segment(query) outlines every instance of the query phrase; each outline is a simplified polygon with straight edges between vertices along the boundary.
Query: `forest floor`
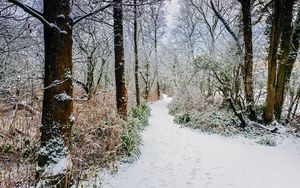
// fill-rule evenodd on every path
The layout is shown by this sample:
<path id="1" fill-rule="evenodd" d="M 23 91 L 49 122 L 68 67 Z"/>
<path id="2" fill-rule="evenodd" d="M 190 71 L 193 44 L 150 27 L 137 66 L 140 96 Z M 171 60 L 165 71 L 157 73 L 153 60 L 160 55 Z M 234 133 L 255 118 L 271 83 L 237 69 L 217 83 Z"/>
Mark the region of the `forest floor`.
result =
<path id="1" fill-rule="evenodd" d="M 143 138 L 143 144 L 141 147 L 141 156 L 137 161 L 131 164 L 121 164 L 117 173 L 113 174 L 109 172 L 102 172 L 95 182 L 89 181 L 89 186 L 94 183 L 99 187 L 110 188 L 222 188 L 278 188 L 300 188 L 300 182 L 299 174 L 300 164 L 300 142 L 298 138 L 283 136 L 276 146 L 272 147 L 257 144 L 254 139 L 249 139 L 242 136 L 226 137 L 218 135 L 211 135 L 187 128 L 182 128 L 173 122 L 173 117 L 168 114 L 168 104 L 171 100 L 171 98 L 164 97 L 164 99 L 150 105 L 152 110 L 149 121 L 150 125 L 146 128 L 142 134 Z"/>

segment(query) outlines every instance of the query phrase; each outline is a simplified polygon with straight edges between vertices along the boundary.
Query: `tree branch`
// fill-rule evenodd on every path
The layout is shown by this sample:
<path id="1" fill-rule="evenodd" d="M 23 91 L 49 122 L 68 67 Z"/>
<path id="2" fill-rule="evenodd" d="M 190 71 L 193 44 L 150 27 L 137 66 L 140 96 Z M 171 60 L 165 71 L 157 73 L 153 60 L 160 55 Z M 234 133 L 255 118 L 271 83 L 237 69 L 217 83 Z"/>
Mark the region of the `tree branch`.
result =
<path id="1" fill-rule="evenodd" d="M 242 51 L 242 45 L 241 45 L 238 37 L 233 31 L 230 27 L 228 23 L 226 21 L 219 13 L 216 9 L 212 1 L 212 0 L 210 2 L 210 3 L 213 11 L 223 24 L 228 32 L 229 32 L 234 39 L 238 48 L 240 54 Z"/>
<path id="2" fill-rule="evenodd" d="M 102 11 L 112 6 L 114 4 L 112 3 L 111 3 L 107 5 L 102 7 L 97 10 L 87 14 L 74 19 L 72 26 L 73 24 L 73 26 L 82 20 L 86 18 L 94 15 L 100 12 L 101 11 Z"/>
<path id="3" fill-rule="evenodd" d="M 10 2 L 19 7 L 32 16 L 36 18 L 43 23 L 43 25 L 50 28 L 51 29 L 53 29 L 59 32 L 63 32 L 57 25 L 49 22 L 44 18 L 40 12 L 34 9 L 33 8 L 26 5 L 21 2 L 20 2 L 17 0 L 7 0 Z"/>

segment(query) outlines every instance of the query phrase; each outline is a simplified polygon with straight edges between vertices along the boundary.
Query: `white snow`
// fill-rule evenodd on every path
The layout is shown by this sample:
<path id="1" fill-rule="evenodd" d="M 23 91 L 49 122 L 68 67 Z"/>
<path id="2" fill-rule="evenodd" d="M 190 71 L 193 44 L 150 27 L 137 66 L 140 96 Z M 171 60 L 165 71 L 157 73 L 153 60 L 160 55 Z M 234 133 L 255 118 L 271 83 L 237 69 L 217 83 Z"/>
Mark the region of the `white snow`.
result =
<path id="1" fill-rule="evenodd" d="M 70 117 L 69 118 L 70 122 L 73 123 L 74 123 L 76 118 L 75 119 L 74 113 L 71 113 Z"/>
<path id="2" fill-rule="evenodd" d="M 60 83 L 60 80 L 54 80 L 52 84 L 55 85 Z"/>
<path id="3" fill-rule="evenodd" d="M 57 16 L 57 18 L 64 19 L 65 19 L 65 15 L 61 14 Z"/>
<path id="4" fill-rule="evenodd" d="M 37 171 L 42 171 L 43 176 L 55 176 L 60 174 L 64 174 L 66 170 L 70 169 L 71 164 L 72 165 L 70 156 L 68 154 L 68 149 L 64 146 L 64 142 L 62 138 L 56 138 L 54 139 L 50 139 L 45 146 L 41 147 L 39 151 L 39 154 L 43 156 L 47 156 L 49 158 L 49 162 L 43 167 L 38 166 L 36 167 Z"/>
<path id="5" fill-rule="evenodd" d="M 64 174 L 68 168 L 69 169 L 70 169 L 70 165 L 69 167 L 70 161 L 70 157 L 68 156 L 65 157 L 57 159 L 58 160 L 54 162 L 56 163 L 52 163 L 45 169 L 43 174 L 46 175 L 55 175 Z"/>
<path id="6" fill-rule="evenodd" d="M 143 139 L 144 143 L 141 147 L 141 155 L 139 160 L 130 165 L 126 164 L 122 164 L 118 172 L 114 175 L 101 172 L 100 175 L 101 187 L 98 182 L 97 187 L 112 188 L 300 188 L 300 183 L 299 173 L 300 167 L 300 144 L 299 140 L 291 139 L 282 139 L 281 143 L 275 147 L 270 147 L 256 144 L 255 140 L 251 140 L 241 137 L 224 137 L 216 135 L 208 135 L 186 128 L 180 128 L 180 126 L 173 123 L 173 118 L 168 113 L 167 104 L 171 99 L 164 96 L 164 99 L 151 105 L 152 110 L 151 112 L 150 125 L 143 133 Z M 94 180 L 89 182 L 90 184 L 95 183 Z"/>
<path id="7" fill-rule="evenodd" d="M 52 23 L 49 24 L 49 25 L 52 29 L 57 28 L 58 28 L 56 24 Z"/>
<path id="8" fill-rule="evenodd" d="M 64 92 L 54 96 L 55 99 L 59 102 L 66 102 L 72 100 L 72 99 L 73 98 L 68 95 L 67 94 L 65 91 Z"/>
<path id="9" fill-rule="evenodd" d="M 67 31 L 61 30 L 63 31 L 60 31 L 61 34 L 67 35 Z"/>

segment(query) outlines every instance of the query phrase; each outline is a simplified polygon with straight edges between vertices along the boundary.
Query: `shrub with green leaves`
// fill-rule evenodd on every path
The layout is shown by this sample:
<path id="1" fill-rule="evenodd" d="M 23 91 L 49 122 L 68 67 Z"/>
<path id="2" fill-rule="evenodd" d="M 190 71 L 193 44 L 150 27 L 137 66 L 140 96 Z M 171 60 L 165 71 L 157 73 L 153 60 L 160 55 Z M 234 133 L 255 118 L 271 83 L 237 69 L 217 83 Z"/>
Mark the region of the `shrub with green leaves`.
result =
<path id="1" fill-rule="evenodd" d="M 262 138 L 255 143 L 257 143 L 262 145 L 271 146 L 276 146 L 277 144 L 275 140 L 273 138 L 269 137 L 264 137 Z"/>
<path id="2" fill-rule="evenodd" d="M 187 111 L 188 112 L 186 112 L 179 114 L 175 115 L 174 122 L 180 124 L 186 124 L 190 122 L 192 118 L 191 117 L 191 113 Z"/>
<path id="3" fill-rule="evenodd" d="M 145 103 L 138 106 L 134 107 L 130 109 L 128 118 L 126 122 L 125 121 L 124 126 L 122 134 L 122 148 L 125 155 L 124 162 L 132 162 L 139 158 L 140 153 L 140 149 L 139 147 L 142 142 L 141 132 L 144 128 L 144 127 L 148 125 L 148 118 L 150 114 L 150 107 L 146 104 Z"/>
<path id="4" fill-rule="evenodd" d="M 122 146 L 125 156 L 124 162 L 130 162 L 136 160 L 140 154 L 139 146 L 141 143 L 142 139 L 140 133 L 140 121 L 136 118 L 130 118 L 124 125 L 124 127 L 122 135 Z"/>
<path id="5" fill-rule="evenodd" d="M 150 115 L 150 108 L 148 104 L 144 103 L 138 106 L 134 107 L 132 107 L 129 111 L 129 117 L 131 118 L 135 118 L 139 120 L 140 122 L 139 124 L 142 126 L 148 125 L 148 118 Z"/>
<path id="6" fill-rule="evenodd" d="M 183 110 L 184 112 L 184 109 L 182 105 L 176 103 L 176 104 L 171 105 L 169 110 L 169 114 L 171 115 L 175 115 L 182 112 Z"/>

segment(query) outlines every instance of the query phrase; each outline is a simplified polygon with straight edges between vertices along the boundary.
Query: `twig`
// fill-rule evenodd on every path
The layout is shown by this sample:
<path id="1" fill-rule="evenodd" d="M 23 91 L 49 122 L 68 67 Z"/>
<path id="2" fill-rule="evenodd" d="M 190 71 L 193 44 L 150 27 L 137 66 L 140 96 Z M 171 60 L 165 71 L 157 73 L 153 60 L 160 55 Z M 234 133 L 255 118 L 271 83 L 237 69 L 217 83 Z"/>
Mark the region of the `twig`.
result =
<path id="1" fill-rule="evenodd" d="M 94 15 L 100 12 L 101 11 L 105 10 L 105 9 L 110 7 L 114 4 L 112 3 L 111 3 L 107 5 L 102 7 L 97 10 L 87 14 L 74 19 L 72 26 L 73 24 L 73 26 L 82 20 L 86 18 Z"/>
<path id="2" fill-rule="evenodd" d="M 51 29 L 53 29 L 59 32 L 63 32 L 56 24 L 48 22 L 42 15 L 40 12 L 22 3 L 17 0 L 7 0 L 10 2 L 21 8 L 26 12 L 30 14 L 32 16 L 36 18 L 42 22 L 44 26 L 49 27 Z"/>

